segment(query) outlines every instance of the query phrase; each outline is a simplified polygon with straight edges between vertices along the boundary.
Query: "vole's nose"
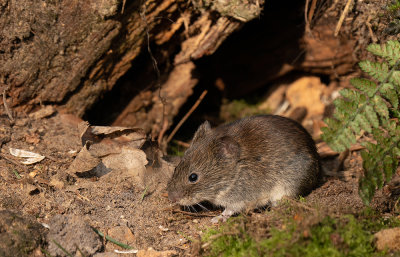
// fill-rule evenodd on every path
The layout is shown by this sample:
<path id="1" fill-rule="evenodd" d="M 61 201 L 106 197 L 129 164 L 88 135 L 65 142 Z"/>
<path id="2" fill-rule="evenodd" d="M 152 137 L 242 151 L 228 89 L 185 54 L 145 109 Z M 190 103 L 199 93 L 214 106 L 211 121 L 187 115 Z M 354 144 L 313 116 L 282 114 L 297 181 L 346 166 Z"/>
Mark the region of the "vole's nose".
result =
<path id="1" fill-rule="evenodd" d="M 168 197 L 170 201 L 174 203 L 178 201 L 181 197 L 181 196 L 178 192 L 174 191 L 170 191 L 169 193 L 168 191 Z"/>

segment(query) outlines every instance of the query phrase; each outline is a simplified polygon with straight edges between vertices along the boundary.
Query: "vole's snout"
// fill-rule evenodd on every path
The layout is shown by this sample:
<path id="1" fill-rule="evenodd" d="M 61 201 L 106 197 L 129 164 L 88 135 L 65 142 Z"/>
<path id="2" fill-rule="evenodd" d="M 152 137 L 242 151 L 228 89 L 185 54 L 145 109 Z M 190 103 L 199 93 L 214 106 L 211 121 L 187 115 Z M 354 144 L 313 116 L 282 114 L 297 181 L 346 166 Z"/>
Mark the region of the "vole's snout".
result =
<path id="1" fill-rule="evenodd" d="M 179 192 L 175 191 L 168 191 L 168 197 L 170 201 L 174 203 L 178 201 L 182 198 L 182 196 Z"/>

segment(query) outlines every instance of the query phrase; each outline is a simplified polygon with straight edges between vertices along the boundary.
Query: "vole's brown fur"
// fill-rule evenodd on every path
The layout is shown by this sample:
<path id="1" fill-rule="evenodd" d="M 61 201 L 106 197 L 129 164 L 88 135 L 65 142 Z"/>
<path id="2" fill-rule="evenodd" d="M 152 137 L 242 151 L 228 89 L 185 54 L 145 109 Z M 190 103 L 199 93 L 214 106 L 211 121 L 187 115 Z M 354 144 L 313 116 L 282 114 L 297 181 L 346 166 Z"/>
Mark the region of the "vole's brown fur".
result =
<path id="1" fill-rule="evenodd" d="M 182 205 L 192 205 L 203 201 L 207 201 L 226 208 L 222 216 L 227 217 L 248 208 L 254 208 L 264 206 L 269 203 L 273 203 L 285 196 L 292 197 L 307 194 L 316 185 L 320 171 L 319 157 L 313 140 L 304 128 L 296 122 L 287 118 L 271 115 L 260 115 L 246 118 L 212 129 L 208 122 L 203 123 L 198 129 L 189 148 L 175 170 L 167 188 L 170 199 Z M 193 180 L 193 176 L 197 177 L 197 181 L 189 181 L 190 174 Z"/>

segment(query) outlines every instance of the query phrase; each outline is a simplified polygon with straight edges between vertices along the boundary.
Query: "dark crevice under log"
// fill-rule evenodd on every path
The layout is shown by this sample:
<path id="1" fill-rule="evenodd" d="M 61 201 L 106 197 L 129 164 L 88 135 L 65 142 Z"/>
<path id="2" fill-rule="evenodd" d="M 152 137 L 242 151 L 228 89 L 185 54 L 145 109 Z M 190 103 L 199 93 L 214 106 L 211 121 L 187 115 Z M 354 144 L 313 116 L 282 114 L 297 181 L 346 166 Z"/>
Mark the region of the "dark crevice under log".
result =
<path id="1" fill-rule="evenodd" d="M 193 61 L 194 65 L 191 74 L 192 79 L 198 80 L 192 96 L 192 89 L 183 94 L 187 101 L 180 101 L 181 108 L 172 110 L 173 116 L 168 118 L 168 125 L 178 122 L 190 108 L 204 90 L 210 91 L 192 116 L 197 116 L 199 112 L 204 112 L 208 115 L 218 115 L 222 97 L 241 98 L 247 95 L 267 88 L 270 83 L 291 72 L 304 72 L 333 78 L 338 74 L 345 74 L 349 68 L 353 66 L 355 62 L 352 57 L 352 41 L 334 37 L 333 33 L 335 22 L 333 18 L 316 21 L 313 28 L 313 34 L 305 33 L 304 10 L 304 2 L 299 1 L 289 7 L 285 3 L 277 2 L 269 3 L 260 18 L 254 20 L 244 25 L 242 29 L 231 34 L 227 40 L 223 42 L 214 54 L 204 56 Z M 155 92 L 156 79 L 154 70 L 148 53 L 142 53 L 139 63 L 133 64 L 138 68 L 132 68 L 117 87 L 105 97 L 105 102 L 101 102 L 92 109 L 87 117 L 98 123 L 107 123 L 112 122 L 117 125 L 138 125 L 152 131 L 160 131 L 161 125 L 154 126 L 154 120 L 159 125 L 161 108 L 156 106 L 161 102 Z M 128 103 L 124 103 L 124 108 L 113 104 L 117 95 L 125 99 L 123 96 L 129 94 L 134 99 Z M 184 51 L 180 50 L 172 58 L 176 63 L 165 64 L 175 66 L 183 60 Z M 139 92 L 134 92 L 132 85 L 140 85 L 148 88 Z M 166 101 L 173 101 L 182 94 L 176 88 L 175 95 L 170 98 L 166 97 Z M 187 126 L 198 125 L 204 117 L 195 118 Z M 156 45 L 152 44 L 151 48 L 158 52 Z M 193 36 L 186 41 L 196 41 Z M 164 88 L 165 79 L 161 84 Z M 115 121 L 109 117 L 116 117 Z"/>
<path id="2" fill-rule="evenodd" d="M 243 1 L 249 10 L 255 10 L 250 17 L 255 19 L 246 24 L 249 12 L 238 12 L 243 6 L 222 5 L 225 1 L 148 0 L 144 1 L 126 1 L 125 11 L 121 14 L 122 0 L 106 1 L 89 0 L 84 2 L 76 1 L 53 1 L 6 0 L 0 3 L 1 18 L 0 47 L 0 92 L 6 89 L 9 105 L 17 112 L 21 110 L 29 111 L 43 104 L 52 104 L 97 124 L 109 124 L 142 127 L 155 138 L 167 130 L 192 104 L 184 105 L 189 97 L 194 101 L 206 89 L 210 92 L 202 104 L 212 103 L 217 109 L 222 97 L 238 98 L 265 87 L 274 80 L 292 71 L 301 71 L 336 76 L 343 74 L 355 63 L 352 56 L 353 44 L 349 35 L 334 38 L 333 31 L 337 18 L 329 16 L 313 21 L 312 34 L 305 33 L 304 10 L 304 1 L 296 1 L 289 5 L 281 1 L 268 1 L 260 16 L 258 4 L 264 1 Z M 157 63 L 157 70 L 154 66 L 154 59 Z"/>

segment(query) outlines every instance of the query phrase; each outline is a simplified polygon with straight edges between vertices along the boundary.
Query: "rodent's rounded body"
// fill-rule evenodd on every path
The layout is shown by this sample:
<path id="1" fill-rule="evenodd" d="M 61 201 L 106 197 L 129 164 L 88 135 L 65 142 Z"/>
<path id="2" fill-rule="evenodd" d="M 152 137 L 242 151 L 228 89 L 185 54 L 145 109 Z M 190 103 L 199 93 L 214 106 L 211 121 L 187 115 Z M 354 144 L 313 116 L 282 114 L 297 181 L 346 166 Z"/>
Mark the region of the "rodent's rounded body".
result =
<path id="1" fill-rule="evenodd" d="M 295 121 L 280 116 L 270 115 L 260 115 L 246 118 L 211 129 L 208 122 L 201 125 L 195 135 L 191 145 L 176 168 L 167 188 L 170 199 L 182 205 L 191 205 L 204 201 L 208 201 L 216 205 L 225 207 L 225 211 L 231 214 L 236 213 L 248 208 L 257 208 L 280 200 L 283 196 L 296 197 L 309 193 L 316 185 L 320 171 L 320 162 L 314 141 L 304 128 Z"/>

